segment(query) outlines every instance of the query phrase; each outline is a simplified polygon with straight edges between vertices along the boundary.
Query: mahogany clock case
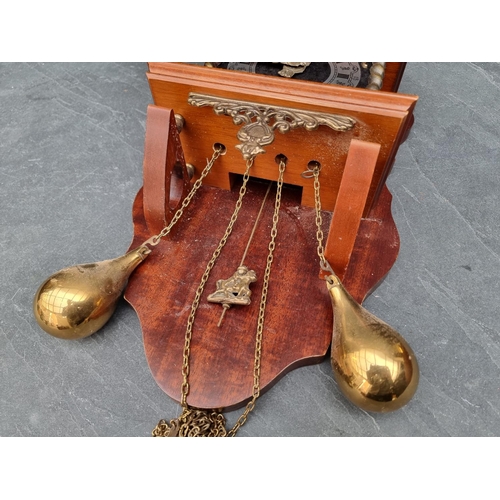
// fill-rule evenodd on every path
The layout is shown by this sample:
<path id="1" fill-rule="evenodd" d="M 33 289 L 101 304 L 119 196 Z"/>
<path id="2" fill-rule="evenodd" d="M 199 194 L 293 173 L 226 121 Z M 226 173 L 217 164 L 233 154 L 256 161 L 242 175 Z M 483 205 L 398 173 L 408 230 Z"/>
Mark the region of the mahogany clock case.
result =
<path id="1" fill-rule="evenodd" d="M 263 393 L 292 368 L 324 359 L 331 341 L 331 306 L 321 278 L 316 253 L 313 182 L 302 175 L 312 159 L 321 162 L 322 205 L 325 211 L 326 256 L 353 296 L 360 302 L 391 268 L 397 256 L 399 240 L 390 211 L 390 195 L 383 185 L 410 125 L 417 97 L 393 93 L 368 91 L 310 82 L 299 82 L 244 73 L 172 63 L 149 63 L 148 78 L 156 107 L 148 108 L 144 165 L 144 187 L 134 203 L 134 248 L 152 232 L 159 232 L 173 212 L 168 196 L 157 187 L 169 182 L 168 168 L 172 161 L 181 161 L 181 153 L 171 151 L 179 139 L 171 135 L 173 120 L 163 108 L 169 107 L 182 116 L 184 125 L 180 137 L 184 156 L 195 165 L 195 179 L 200 173 L 204 158 L 216 141 L 225 144 L 227 152 L 209 174 L 195 206 L 185 213 L 189 224 L 178 223 L 179 227 L 131 277 L 125 295 L 140 317 L 148 362 L 155 380 L 173 399 L 179 399 L 182 380 L 177 360 L 181 360 L 189 308 L 202 272 L 215 248 L 216 234 L 222 235 L 235 201 L 229 192 L 231 175 L 244 173 L 246 147 L 255 149 L 251 126 L 266 130 L 284 114 L 292 122 L 309 120 L 317 126 L 312 130 L 302 127 L 278 134 L 260 146 L 251 173 L 261 180 L 276 180 L 275 156 L 281 152 L 289 158 L 283 181 L 299 189 L 290 196 L 285 188 L 275 256 L 267 300 L 265 331 L 262 342 L 260 388 Z M 257 310 L 262 284 L 261 278 L 252 288 L 256 298 L 247 306 L 228 313 L 221 328 L 217 327 L 218 306 L 199 308 L 190 341 L 189 404 L 199 408 L 234 408 L 242 405 L 252 394 L 253 370 L 248 368 L 254 358 Z M 214 268 L 201 299 L 203 304 L 219 278 L 231 276 L 246 242 L 259 207 L 259 188 L 251 189 L 231 237 Z M 268 229 L 272 208 L 269 203 L 248 254 L 248 265 L 263 277 Z M 313 122 L 330 124 L 329 116 L 338 121 L 350 119 L 347 129 L 336 130 Z M 238 113 L 257 115 L 242 135 Z M 232 120 L 219 112 L 227 106 Z M 334 206 L 336 215 L 329 221 Z"/>
<path id="2" fill-rule="evenodd" d="M 132 240 L 131 204 L 142 183 L 142 166 L 147 105 L 152 104 L 145 63 L 101 64 L 1 64 L 3 106 L 0 121 L 2 139 L 0 226 L 1 276 L 0 301 L 4 314 L 0 321 L 1 399 L 0 436 L 148 436 L 159 417 L 177 415 L 178 407 L 154 381 L 146 361 L 139 321 L 133 309 L 122 300 L 116 317 L 98 334 L 74 343 L 50 337 L 38 328 L 30 310 L 37 285 L 48 275 L 66 265 L 115 257 L 125 252 Z M 364 301 L 367 308 L 405 334 L 419 358 L 422 376 L 416 396 L 402 411 L 374 417 L 347 403 L 336 387 L 328 361 L 291 371 L 259 399 L 255 418 L 250 418 L 240 434 L 247 436 L 497 436 L 500 428 L 498 297 L 500 243 L 497 228 L 498 203 L 499 96 L 500 67 L 496 64 L 408 63 L 398 91 L 419 96 L 414 124 L 386 182 L 393 196 L 392 212 L 400 237 L 400 251 L 396 262 L 380 286 Z M 227 414 L 234 421 L 241 411 Z"/>

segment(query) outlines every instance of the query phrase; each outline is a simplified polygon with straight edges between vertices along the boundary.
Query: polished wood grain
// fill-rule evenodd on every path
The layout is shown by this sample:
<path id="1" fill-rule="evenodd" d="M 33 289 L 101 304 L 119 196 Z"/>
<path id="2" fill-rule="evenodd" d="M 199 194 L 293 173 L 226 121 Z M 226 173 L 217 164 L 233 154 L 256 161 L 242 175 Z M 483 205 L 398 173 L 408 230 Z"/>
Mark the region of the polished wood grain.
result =
<path id="1" fill-rule="evenodd" d="M 233 191 L 204 186 L 197 194 L 173 232 L 154 249 L 145 266 L 139 266 L 129 282 L 125 296 L 137 311 L 142 329 L 146 356 L 154 378 L 162 389 L 174 399 L 180 399 L 182 353 L 187 319 L 196 290 L 206 265 L 224 232 L 234 207 L 240 179 L 236 179 Z M 251 183 L 233 233 L 210 276 L 196 317 L 191 348 L 190 404 L 199 407 L 237 407 L 252 395 L 253 366 L 257 311 L 269 242 L 273 206 L 272 199 L 266 204 L 245 264 L 256 272 L 260 279 L 252 288 L 254 300 L 249 307 L 234 307 L 228 311 L 221 328 L 216 327 L 221 311 L 220 305 L 206 302 L 207 295 L 215 290 L 216 280 L 230 278 L 239 264 L 258 212 L 268 182 L 257 179 Z M 300 204 L 300 188 L 288 185 L 284 188 L 277 243 L 266 312 L 261 379 L 262 390 L 267 390 L 282 376 L 295 367 L 320 361 L 326 354 L 331 341 L 332 311 L 325 284 L 319 275 L 319 263 L 316 251 L 315 210 Z M 390 212 L 390 195 L 384 190 L 376 205 L 375 215 L 361 221 L 361 212 L 378 150 L 377 146 L 356 141 L 346 173 L 346 188 L 341 189 L 340 205 L 335 213 L 349 208 L 349 179 L 359 177 L 359 163 L 365 163 L 364 192 L 358 195 L 357 220 L 354 225 L 332 224 L 336 237 L 349 242 L 344 284 L 358 301 L 385 275 L 395 261 L 399 247 L 399 239 Z M 146 180 L 134 203 L 133 213 L 135 237 L 131 247 L 135 247 L 153 235 L 145 216 L 144 198 L 158 192 L 156 184 Z M 156 110 L 151 106 L 148 111 L 147 143 L 154 135 L 162 145 L 167 131 L 172 131 L 169 110 Z M 165 172 L 164 178 L 169 178 L 175 165 L 167 166 L 165 148 L 156 148 L 157 158 L 145 153 L 144 175 L 158 178 L 155 168 Z M 332 220 L 331 212 L 323 211 L 323 229 L 326 235 Z M 328 244 L 326 251 L 340 252 L 345 245 Z M 150 128 L 155 122 L 160 128 Z M 273 168 L 277 177 L 277 164 Z"/>
<path id="2" fill-rule="evenodd" d="M 279 154 L 283 154 L 289 158 L 285 182 L 302 188 L 301 204 L 314 207 L 314 191 L 310 183 L 300 176 L 311 160 L 319 161 L 323 167 L 325 192 L 323 202 L 323 209 L 333 211 L 348 152 L 352 139 L 380 144 L 380 151 L 364 211 L 365 217 L 376 199 L 393 163 L 399 145 L 405 134 L 417 100 L 416 96 L 323 84 L 305 81 L 291 81 L 263 75 L 201 67 L 179 63 L 149 63 L 148 78 L 154 102 L 157 106 L 171 108 L 185 118 L 186 124 L 180 136 L 186 160 L 196 167 L 195 176 L 199 174 L 205 163 L 205 158 L 211 154 L 213 142 L 222 142 L 228 149 L 220 164 L 206 179 L 207 184 L 227 189 L 231 189 L 233 174 L 243 174 L 246 165 L 236 146 L 239 142 L 236 136 L 239 129 L 228 116 L 217 116 L 210 107 L 197 108 L 188 104 L 188 96 L 192 92 L 239 100 L 333 114 L 347 115 L 358 121 L 352 131 L 338 132 L 322 125 L 312 133 L 300 128 L 286 134 L 276 133 L 274 142 L 266 148 L 266 154 L 256 157 L 254 171 L 257 178 L 272 180 L 273 176 L 274 158 Z"/>
<path id="3" fill-rule="evenodd" d="M 325 256 L 337 275 L 342 280 L 349 264 L 358 232 L 367 198 L 372 181 L 378 156 L 380 151 L 380 145 L 356 140 L 352 140 L 347 158 L 325 247 Z M 320 171 L 320 182 L 324 179 Z"/>
<path id="4" fill-rule="evenodd" d="M 301 176 L 311 160 L 320 161 L 323 210 L 323 230 L 328 239 L 325 251 L 352 296 L 360 303 L 394 265 L 399 249 L 399 237 L 391 213 L 391 195 L 384 185 L 398 148 L 408 130 L 417 97 L 302 82 L 278 82 L 265 76 L 224 72 L 181 64 L 150 64 L 149 79 L 155 105 L 148 108 L 144 168 L 145 182 L 133 205 L 134 238 L 131 249 L 149 238 L 168 217 L 178 199 L 186 194 L 186 184 L 168 184 L 184 158 L 195 165 L 197 176 L 205 165 L 215 142 L 222 142 L 229 150 L 216 164 L 172 233 L 154 248 L 146 263 L 135 271 L 124 295 L 139 314 L 147 360 L 155 381 L 173 399 L 180 401 L 182 358 L 187 320 L 199 282 L 234 210 L 245 162 L 235 148 L 237 128 L 229 117 L 215 116 L 212 109 L 191 107 L 186 103 L 190 91 L 302 109 L 348 114 L 358 120 L 354 131 L 347 133 L 319 129 L 315 131 L 296 130 L 277 137 L 266 153 L 258 156 L 251 170 L 252 178 L 232 234 L 209 276 L 195 319 L 191 347 L 188 404 L 203 408 L 237 408 L 252 396 L 254 351 L 258 309 L 272 223 L 273 203 L 271 198 L 266 204 L 244 264 L 257 273 L 258 281 L 251 285 L 252 299 L 250 306 L 233 306 L 226 314 L 221 327 L 217 327 L 222 307 L 205 300 L 215 290 L 217 280 L 229 278 L 239 265 L 269 181 L 277 180 L 276 154 L 284 154 L 288 157 L 276 246 L 268 294 L 262 352 L 260 389 L 264 392 L 294 367 L 322 361 L 330 346 L 333 320 L 330 299 L 318 265 L 313 180 Z M 173 125 L 173 111 L 184 116 L 186 123 L 179 140 Z"/>
<path id="5" fill-rule="evenodd" d="M 147 226 L 152 234 L 157 234 L 170 222 L 181 199 L 186 196 L 190 188 L 190 181 L 175 121 L 174 113 L 172 110 L 149 105 L 147 113 L 143 169 L 144 197 L 144 213 Z"/>
<path id="6" fill-rule="evenodd" d="M 223 234 L 237 197 L 237 182 L 233 191 L 207 186 L 201 188 L 173 235 L 164 240 L 156 247 L 145 265 L 139 267 L 130 279 L 125 296 L 137 312 L 142 329 L 146 357 L 153 376 L 160 387 L 173 399 L 180 401 L 182 355 L 187 319 L 193 299 L 206 265 Z M 257 273 L 258 281 L 251 285 L 252 303 L 246 307 L 233 307 L 226 314 L 221 328 L 216 327 L 222 310 L 220 305 L 207 302 L 206 297 L 216 289 L 216 280 L 230 277 L 238 266 L 268 183 L 257 180 L 251 183 L 233 233 L 214 268 L 206 286 L 195 320 L 191 350 L 191 361 L 189 405 L 206 408 L 235 408 L 241 406 L 252 395 L 256 321 L 272 217 L 272 199 L 267 203 L 245 264 Z M 332 331 L 332 309 L 324 281 L 319 278 L 319 262 L 316 254 L 315 217 L 314 209 L 300 205 L 300 193 L 295 187 L 285 186 L 265 319 L 261 376 L 261 390 L 266 391 L 286 373 L 296 367 L 321 361 L 329 349 Z M 362 221 L 344 281 L 347 288 L 358 301 L 385 275 L 396 259 L 400 242 L 390 212 L 390 195 L 385 189 L 377 205 L 376 216 Z M 141 189 L 134 203 L 134 247 L 150 236 L 144 218 L 143 193 Z M 331 213 L 324 211 L 323 217 L 325 233 L 331 220 Z"/>
<path id="7" fill-rule="evenodd" d="M 399 88 L 400 83 L 405 70 L 406 64 L 405 62 L 386 62 L 385 74 L 381 90 L 391 92 L 397 92 Z"/>

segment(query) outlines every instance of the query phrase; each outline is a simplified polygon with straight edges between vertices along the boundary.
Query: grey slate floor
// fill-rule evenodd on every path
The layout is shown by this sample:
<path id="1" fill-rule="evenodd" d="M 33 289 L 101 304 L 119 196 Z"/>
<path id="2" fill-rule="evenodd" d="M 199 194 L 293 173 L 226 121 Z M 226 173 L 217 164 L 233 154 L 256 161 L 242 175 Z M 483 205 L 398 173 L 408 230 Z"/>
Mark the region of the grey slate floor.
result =
<path id="1" fill-rule="evenodd" d="M 159 419 L 176 417 L 179 406 L 165 395 L 152 378 L 144 354 L 140 326 L 133 309 L 122 301 L 112 321 L 98 334 L 76 343 L 50 337 L 39 329 L 32 314 L 32 298 L 39 284 L 50 274 L 69 265 L 112 258 L 125 252 L 132 238 L 131 206 L 141 182 L 146 108 L 151 101 L 144 63 L 113 63 L 16 64 L 0 64 L 0 416 L 0 436 L 148 436 Z M 418 356 L 422 377 L 416 396 L 406 407 L 388 415 L 373 415 L 359 410 L 342 398 L 332 377 L 329 361 L 292 371 L 262 397 L 239 436 L 500 436 L 500 198 L 500 63 L 408 63 L 399 92 L 418 95 L 414 128 L 400 149 L 388 185 L 393 195 L 393 212 L 401 239 L 400 257 L 384 281 L 364 303 L 367 308 L 404 334 Z M 231 424 L 241 412 L 237 411 L 227 415 Z"/>

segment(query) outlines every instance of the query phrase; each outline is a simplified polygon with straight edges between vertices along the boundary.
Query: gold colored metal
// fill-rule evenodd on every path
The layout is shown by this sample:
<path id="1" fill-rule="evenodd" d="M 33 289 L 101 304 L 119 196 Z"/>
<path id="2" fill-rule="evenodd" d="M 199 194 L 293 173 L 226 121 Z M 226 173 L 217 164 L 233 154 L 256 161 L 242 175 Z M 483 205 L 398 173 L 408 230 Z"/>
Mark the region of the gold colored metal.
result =
<path id="1" fill-rule="evenodd" d="M 207 299 L 209 302 L 248 305 L 250 302 L 250 298 L 251 292 L 249 288 L 249 284 L 255 282 L 257 278 L 254 270 L 249 270 L 246 266 L 240 266 L 230 279 L 222 280 L 218 280 L 216 286 L 216 292 L 212 293 Z"/>
<path id="2" fill-rule="evenodd" d="M 386 63 L 384 62 L 373 62 L 370 71 L 369 81 L 366 88 L 374 90 L 380 90 L 383 84 L 383 80 L 385 75 L 385 71 Z"/>
<path id="3" fill-rule="evenodd" d="M 257 400 L 260 394 L 260 374 L 262 350 L 262 344 L 267 296 L 276 241 L 284 173 L 286 165 L 286 158 L 282 156 L 279 160 L 279 172 L 270 240 L 268 247 L 268 253 L 259 308 L 255 343 L 252 398 L 247 404 L 244 411 L 230 430 L 226 432 L 224 416 L 215 410 L 201 410 L 188 406 L 187 397 L 189 393 L 190 351 L 194 322 L 196 314 L 204 288 L 214 265 L 229 237 L 241 207 L 253 160 L 247 161 L 247 166 L 234 211 L 224 235 L 208 263 L 194 298 L 187 324 L 183 354 L 181 397 L 182 415 L 168 424 L 165 420 L 161 420 L 152 432 L 153 437 L 182 436 L 201 437 L 205 436 L 234 437 L 239 429 L 246 421 L 250 412 L 254 409 Z M 193 420 L 203 419 L 203 430 L 199 425 L 195 425 L 194 432 L 186 433 L 183 425 L 191 421 L 192 412 L 197 412 Z"/>
<path id="4" fill-rule="evenodd" d="M 177 113 L 174 114 L 174 115 L 176 126 L 178 133 L 180 133 L 183 129 L 185 125 L 185 120 L 183 116 Z"/>
<path id="5" fill-rule="evenodd" d="M 263 199 L 258 213 L 244 251 L 240 264 L 240 266 L 243 266 L 246 257 L 248 252 L 256 230 L 259 222 L 270 191 L 272 185 L 272 181 L 268 185 L 266 192 Z M 285 161 L 287 160 L 282 160 Z"/>
<path id="6" fill-rule="evenodd" d="M 181 416 L 172 420 L 168 423 L 163 419 L 160 421 L 152 432 L 152 437 L 227 437 L 227 432 L 225 426 L 226 421 L 224 416 L 219 412 L 212 410 L 204 410 L 192 408 L 185 408 Z"/>
<path id="7" fill-rule="evenodd" d="M 366 411 L 375 412 L 388 412 L 396 410 L 408 403 L 415 393 L 419 379 L 419 370 L 417 360 L 410 346 L 397 331 L 359 305 L 344 288 L 337 276 L 329 275 L 326 281 L 334 312 L 334 322 L 331 352 L 331 361 L 335 379 L 344 395 L 353 403 Z"/>
<path id="8" fill-rule="evenodd" d="M 292 78 L 294 75 L 303 73 L 307 67 L 312 63 L 309 62 L 280 62 L 280 64 L 283 64 L 283 68 L 278 72 L 279 75 L 286 78 Z"/>
<path id="9" fill-rule="evenodd" d="M 320 260 L 321 269 L 330 273 L 325 279 L 332 304 L 334 316 L 331 351 L 331 361 L 335 379 L 344 395 L 352 402 L 364 410 L 374 412 L 388 412 L 396 410 L 408 403 L 415 393 L 419 379 L 419 367 L 414 353 L 406 341 L 397 331 L 365 309 L 352 298 L 333 271 L 324 254 L 321 209 L 319 174 L 321 166 L 316 162 L 310 162 L 307 169 L 313 173 L 315 194 L 317 252 Z"/>
<path id="10" fill-rule="evenodd" d="M 132 272 L 151 252 L 150 246 L 157 246 L 162 238 L 168 235 L 189 204 L 218 157 L 226 152 L 225 146 L 215 143 L 212 157 L 197 180 L 168 225 L 157 235 L 151 237 L 135 250 L 115 259 L 89 264 L 83 264 L 61 270 L 49 277 L 39 288 L 34 298 L 34 315 L 41 328 L 53 336 L 65 339 L 81 339 L 94 333 L 104 326 L 111 316 Z"/>
<path id="11" fill-rule="evenodd" d="M 183 382 L 181 386 L 181 405 L 184 409 L 188 407 L 187 402 L 187 396 L 189 392 L 189 384 L 188 380 L 190 349 L 194 322 L 196 314 L 206 283 L 208 280 L 212 269 L 216 262 L 232 231 L 242 205 L 244 195 L 246 194 L 247 184 L 250 178 L 250 170 L 253 164 L 253 160 L 247 162 L 242 184 L 236 205 L 225 232 L 212 256 L 207 265 L 195 295 L 191 308 L 190 314 L 187 321 L 183 354 L 183 364 L 182 368 Z"/>
<path id="12" fill-rule="evenodd" d="M 346 116 L 294 109 L 285 107 L 267 105 L 244 101 L 240 101 L 219 97 L 194 93 L 190 93 L 188 99 L 190 105 L 198 107 L 209 106 L 213 108 L 216 115 L 226 115 L 232 117 L 234 125 L 243 125 L 236 135 L 242 143 L 236 146 L 242 153 L 245 160 L 253 159 L 257 154 L 265 152 L 264 146 L 271 144 L 274 140 L 274 133 L 276 129 L 282 133 L 299 128 L 304 128 L 308 131 L 316 130 L 320 125 L 328 126 L 336 131 L 346 131 L 352 129 L 356 122 L 353 118 Z M 273 119 L 274 123 L 270 124 Z"/>
<path id="13" fill-rule="evenodd" d="M 189 179 L 191 180 L 193 177 L 195 172 L 195 168 L 192 164 L 188 163 L 186 163 L 186 168 L 188 175 Z"/>
<path id="14" fill-rule="evenodd" d="M 162 238 L 166 237 L 170 232 L 173 227 L 181 217 L 197 191 L 201 186 L 204 179 L 207 176 L 216 160 L 221 156 L 226 154 L 226 150 L 225 146 L 219 143 L 213 145 L 214 152 L 212 157 L 203 170 L 200 176 L 193 185 L 189 193 L 183 200 L 180 208 L 176 212 L 168 225 L 164 227 L 160 233 L 148 239 L 143 245 L 149 245 L 154 246 L 158 245 Z"/>
<path id="15" fill-rule="evenodd" d="M 252 241 L 263 211 L 272 183 L 270 181 L 255 221 L 240 263 L 239 267 L 232 277 L 226 280 L 218 280 L 216 284 L 217 291 L 206 297 L 209 302 L 221 303 L 223 306 L 223 310 L 217 326 L 220 327 L 226 311 L 233 305 L 249 305 L 251 301 L 250 298 L 251 292 L 249 288 L 250 283 L 257 281 L 257 277 L 255 271 L 251 270 L 244 266 L 244 262 Z"/>
<path id="16" fill-rule="evenodd" d="M 249 269 L 245 266 L 239 266 L 236 272 L 229 278 L 225 280 L 218 280 L 216 284 L 216 291 L 208 296 L 207 299 L 209 302 L 222 304 L 224 306 L 223 313 L 232 305 L 249 305 L 251 302 L 251 291 L 249 287 L 250 283 L 257 282 L 257 277 L 255 271 Z M 223 316 L 221 316 L 218 326 L 220 326 Z"/>
<path id="17" fill-rule="evenodd" d="M 262 343 L 268 290 L 270 281 L 271 269 L 274 257 L 274 253 L 276 246 L 276 239 L 278 230 L 279 212 L 282 195 L 283 179 L 287 160 L 285 156 L 281 156 L 277 159 L 279 167 L 279 174 L 278 178 L 271 232 L 265 271 L 264 276 L 258 315 L 256 336 L 254 362 L 254 379 L 252 399 L 247 404 L 245 410 L 233 427 L 228 433 L 229 438 L 235 436 L 238 430 L 246 421 L 249 414 L 255 407 L 256 401 L 260 395 L 260 374 L 262 351 Z"/>
<path id="18" fill-rule="evenodd" d="M 142 246 L 118 258 L 95 263 L 78 265 L 64 269 L 50 276 L 40 287 L 35 295 L 34 304 L 34 315 L 41 328 L 53 336 L 65 339 L 80 339 L 88 336 L 99 330 L 109 319 L 113 312 L 131 273 L 146 258 L 150 251 L 147 247 Z"/>

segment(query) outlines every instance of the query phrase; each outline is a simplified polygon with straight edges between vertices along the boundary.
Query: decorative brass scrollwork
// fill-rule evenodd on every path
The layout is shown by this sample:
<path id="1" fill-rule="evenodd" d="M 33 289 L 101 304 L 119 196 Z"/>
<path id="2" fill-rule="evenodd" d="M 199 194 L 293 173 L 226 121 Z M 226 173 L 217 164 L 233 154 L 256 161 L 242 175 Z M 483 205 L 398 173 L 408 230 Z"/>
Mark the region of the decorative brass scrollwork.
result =
<path id="1" fill-rule="evenodd" d="M 250 160 L 258 154 L 265 152 L 264 146 L 271 144 L 274 140 L 274 133 L 276 129 L 282 133 L 299 128 L 304 128 L 308 131 L 316 130 L 320 125 L 325 125 L 336 131 L 346 131 L 352 129 L 356 122 L 353 118 L 341 115 L 301 110 L 290 108 L 229 99 L 201 94 L 189 93 L 188 104 L 198 107 L 211 106 L 217 115 L 226 115 L 232 117 L 234 125 L 243 125 L 236 135 L 242 143 L 236 146 L 241 152 L 245 160 Z"/>
<path id="2" fill-rule="evenodd" d="M 279 75 L 286 78 L 292 78 L 294 75 L 303 73 L 307 67 L 312 63 L 308 62 L 280 62 L 283 64 L 283 68 L 278 72 Z"/>

